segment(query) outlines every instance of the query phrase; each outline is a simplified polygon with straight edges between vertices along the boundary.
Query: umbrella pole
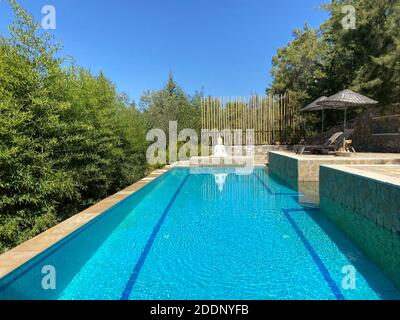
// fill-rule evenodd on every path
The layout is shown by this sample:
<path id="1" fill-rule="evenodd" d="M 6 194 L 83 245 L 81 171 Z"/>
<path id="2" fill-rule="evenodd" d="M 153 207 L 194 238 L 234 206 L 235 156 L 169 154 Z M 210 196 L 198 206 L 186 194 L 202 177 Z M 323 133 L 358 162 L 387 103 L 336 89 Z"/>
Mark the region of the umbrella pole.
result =
<path id="1" fill-rule="evenodd" d="M 324 109 L 322 109 L 322 133 L 324 133 Z"/>
<path id="2" fill-rule="evenodd" d="M 344 132 L 346 131 L 346 127 L 347 111 L 347 107 L 345 107 L 344 112 Z M 346 143 L 345 139 L 343 139 L 343 148 L 345 151 L 345 147 Z"/>

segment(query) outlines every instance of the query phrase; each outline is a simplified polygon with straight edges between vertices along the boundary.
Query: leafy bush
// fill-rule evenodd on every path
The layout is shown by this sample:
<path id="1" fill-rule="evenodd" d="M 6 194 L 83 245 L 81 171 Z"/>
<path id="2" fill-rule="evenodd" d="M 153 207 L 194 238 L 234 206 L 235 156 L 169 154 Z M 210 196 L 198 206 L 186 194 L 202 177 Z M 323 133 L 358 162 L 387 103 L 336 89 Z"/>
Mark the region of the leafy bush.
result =
<path id="1" fill-rule="evenodd" d="M 145 152 L 147 144 L 145 140 L 145 129 L 143 116 L 118 93 L 112 83 L 102 74 L 95 76 L 89 72 L 73 65 L 65 67 L 65 61 L 55 57 L 58 49 L 48 35 L 40 33 L 38 25 L 15 1 L 10 0 L 16 19 L 9 38 L 0 37 L 0 253 L 41 232 L 104 197 L 141 178 L 146 170 Z"/>

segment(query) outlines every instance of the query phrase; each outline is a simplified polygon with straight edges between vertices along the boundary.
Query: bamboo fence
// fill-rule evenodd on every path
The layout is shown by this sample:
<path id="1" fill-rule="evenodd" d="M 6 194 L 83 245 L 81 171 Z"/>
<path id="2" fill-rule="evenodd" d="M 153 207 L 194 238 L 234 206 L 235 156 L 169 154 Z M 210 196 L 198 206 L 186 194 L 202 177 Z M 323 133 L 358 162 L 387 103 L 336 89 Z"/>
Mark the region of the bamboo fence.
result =
<path id="1" fill-rule="evenodd" d="M 253 130 L 254 138 L 253 136 L 254 144 L 259 145 L 267 145 L 287 142 L 289 138 L 290 133 L 300 129 L 297 105 L 291 102 L 291 98 L 290 94 L 284 94 L 280 95 L 254 96 L 246 98 L 238 97 L 206 97 L 201 100 L 201 122 L 203 131 L 214 131 L 217 136 L 224 130 L 240 132 L 242 141 L 248 141 L 247 130 Z"/>

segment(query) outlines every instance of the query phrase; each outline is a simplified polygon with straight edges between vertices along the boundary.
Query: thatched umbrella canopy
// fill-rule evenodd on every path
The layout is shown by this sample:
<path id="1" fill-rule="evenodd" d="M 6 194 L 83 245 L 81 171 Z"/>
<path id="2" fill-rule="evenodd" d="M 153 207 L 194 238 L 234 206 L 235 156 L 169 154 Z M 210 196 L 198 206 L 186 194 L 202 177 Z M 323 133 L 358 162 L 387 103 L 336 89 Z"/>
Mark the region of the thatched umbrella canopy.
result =
<path id="1" fill-rule="evenodd" d="M 347 90 L 342 91 L 331 96 L 321 101 L 317 102 L 317 104 L 325 109 L 342 109 L 345 111 L 344 120 L 344 129 L 346 129 L 346 124 L 347 108 L 352 107 L 358 107 L 370 105 L 379 103 L 378 102 L 360 94 L 347 89 Z"/>
<path id="2" fill-rule="evenodd" d="M 320 102 L 326 100 L 327 98 L 326 96 L 322 96 L 306 106 L 302 109 L 299 111 L 305 112 L 320 111 L 321 109 L 322 113 L 322 134 L 324 131 L 324 107 L 317 104 Z"/>
<path id="3" fill-rule="evenodd" d="M 306 106 L 302 109 L 300 110 L 303 112 L 308 112 L 315 111 L 324 110 L 324 107 L 319 105 L 318 104 L 318 103 L 327 99 L 326 95 L 321 97 L 315 100 L 311 103 Z"/>

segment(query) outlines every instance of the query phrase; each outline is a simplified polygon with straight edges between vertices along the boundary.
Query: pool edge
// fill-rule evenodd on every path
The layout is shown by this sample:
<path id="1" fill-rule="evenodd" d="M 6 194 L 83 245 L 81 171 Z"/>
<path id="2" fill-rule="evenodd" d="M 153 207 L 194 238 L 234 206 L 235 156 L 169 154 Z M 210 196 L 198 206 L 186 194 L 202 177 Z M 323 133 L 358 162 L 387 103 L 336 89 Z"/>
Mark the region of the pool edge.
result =
<path id="1" fill-rule="evenodd" d="M 161 177 L 173 168 L 173 166 L 166 166 L 162 169 L 159 169 L 152 172 L 147 176 L 133 184 L 100 201 L 92 206 L 78 213 L 34 237 L 26 241 L 12 249 L 0 255 L 0 281 L 8 275 L 61 241 L 66 238 L 79 229 L 83 227 L 98 217 L 130 196 L 136 193 L 149 184 Z"/>

